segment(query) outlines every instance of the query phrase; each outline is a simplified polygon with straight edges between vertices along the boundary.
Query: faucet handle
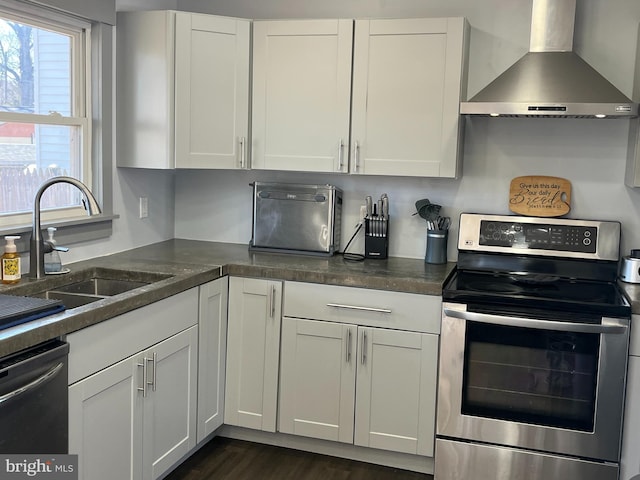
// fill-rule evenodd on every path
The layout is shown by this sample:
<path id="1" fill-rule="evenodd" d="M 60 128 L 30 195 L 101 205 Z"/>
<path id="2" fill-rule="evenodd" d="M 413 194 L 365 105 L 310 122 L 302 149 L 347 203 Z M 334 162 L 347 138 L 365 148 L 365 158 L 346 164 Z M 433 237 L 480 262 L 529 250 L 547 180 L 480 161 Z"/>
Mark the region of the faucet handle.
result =
<path id="1" fill-rule="evenodd" d="M 55 250 L 55 251 L 68 252 L 69 248 L 68 247 L 60 246 L 56 245 L 46 240 L 44 241 L 43 242 L 43 253 L 50 253 Z"/>

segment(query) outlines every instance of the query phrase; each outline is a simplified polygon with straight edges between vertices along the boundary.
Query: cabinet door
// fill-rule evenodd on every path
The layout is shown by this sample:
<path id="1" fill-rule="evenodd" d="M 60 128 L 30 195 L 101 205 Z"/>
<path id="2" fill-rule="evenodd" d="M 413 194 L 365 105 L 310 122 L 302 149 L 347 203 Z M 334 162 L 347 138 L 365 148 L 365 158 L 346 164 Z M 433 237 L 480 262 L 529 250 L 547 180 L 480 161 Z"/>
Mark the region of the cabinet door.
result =
<path id="1" fill-rule="evenodd" d="M 249 38 L 250 24 L 248 20 L 178 12 L 176 18 L 175 61 L 175 128 L 176 168 L 248 168 L 247 148 L 249 104 Z"/>
<path id="2" fill-rule="evenodd" d="M 280 391 L 279 406 L 279 432 L 348 443 L 353 443 L 353 418 L 355 395 L 356 354 L 355 347 L 357 326 L 329 322 L 295 319 L 284 317 L 282 327 Z"/>
<path id="3" fill-rule="evenodd" d="M 141 375 L 137 375 L 138 366 L 136 358 L 128 358 L 113 365 L 70 386 L 69 391 L 69 453 L 78 454 L 79 468 L 79 478 L 85 480 L 142 479 L 142 408 L 143 394 L 137 390 L 141 383 Z"/>
<path id="4" fill-rule="evenodd" d="M 353 20 L 296 20 L 292 21 L 255 21 L 253 32 L 252 167 L 258 169 L 333 172 L 346 172 L 349 137 L 349 115 Z"/>
<path id="5" fill-rule="evenodd" d="M 224 410 L 224 392 L 226 357 L 227 324 L 228 276 L 200 286 L 199 336 L 198 351 L 198 410 L 197 441 L 200 442 L 222 425 Z"/>
<path id="6" fill-rule="evenodd" d="M 225 423 L 233 425 L 274 432 L 276 425 L 277 393 L 280 337 L 282 283 L 274 281 L 231 277 L 229 281 L 229 300 L 227 346 L 227 364 L 225 398 Z"/>
<path id="7" fill-rule="evenodd" d="M 414 454 L 433 456 L 435 428 L 436 377 L 438 352 L 438 336 L 433 335 L 373 328 L 359 327 L 358 364 L 356 393 L 355 444 L 363 446 Z"/>
<path id="8" fill-rule="evenodd" d="M 143 479 L 153 480 L 159 477 L 196 446 L 197 353 L 198 327 L 194 326 L 154 346 L 142 354 L 147 365 L 147 394 L 144 404 L 143 463 Z"/>
<path id="9" fill-rule="evenodd" d="M 355 30 L 352 112 L 351 161 L 351 172 L 361 174 L 445 177 L 454 177 L 458 175 L 459 146 L 462 136 L 459 104 L 462 99 L 465 34 L 465 20 L 461 18 L 437 18 L 433 19 L 357 20 Z"/>

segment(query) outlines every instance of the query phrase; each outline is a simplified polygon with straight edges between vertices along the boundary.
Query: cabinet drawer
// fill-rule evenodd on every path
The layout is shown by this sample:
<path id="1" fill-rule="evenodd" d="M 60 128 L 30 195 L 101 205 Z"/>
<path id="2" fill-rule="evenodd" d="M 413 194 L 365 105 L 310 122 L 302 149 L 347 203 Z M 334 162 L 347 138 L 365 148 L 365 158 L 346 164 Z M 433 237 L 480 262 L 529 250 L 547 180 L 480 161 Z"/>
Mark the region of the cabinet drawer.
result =
<path id="1" fill-rule="evenodd" d="M 435 296 L 359 288 L 286 281 L 284 289 L 284 302 L 283 315 L 288 317 L 312 319 L 357 324 L 359 325 L 440 334 L 442 300 L 440 296 Z"/>

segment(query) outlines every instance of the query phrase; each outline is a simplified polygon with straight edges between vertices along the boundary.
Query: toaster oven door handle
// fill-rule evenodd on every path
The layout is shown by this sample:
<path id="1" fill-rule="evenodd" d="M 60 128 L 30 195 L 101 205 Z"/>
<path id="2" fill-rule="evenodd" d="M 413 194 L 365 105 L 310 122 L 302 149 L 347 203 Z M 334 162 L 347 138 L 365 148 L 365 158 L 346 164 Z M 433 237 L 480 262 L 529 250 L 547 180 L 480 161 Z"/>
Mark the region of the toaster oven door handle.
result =
<path id="1" fill-rule="evenodd" d="M 357 306 L 341 304 L 329 303 L 326 306 L 330 307 L 342 309 L 346 309 L 364 311 L 371 312 L 384 313 L 388 314 L 392 313 L 392 310 L 388 309 L 379 308 L 371 307 Z"/>
<path id="2" fill-rule="evenodd" d="M 497 315 L 455 310 L 453 309 L 443 308 L 445 315 L 455 318 L 483 323 L 534 329 L 561 331 L 580 333 L 605 334 L 623 334 L 627 332 L 628 326 L 616 319 L 607 319 L 605 324 L 596 324 L 547 320 Z"/>

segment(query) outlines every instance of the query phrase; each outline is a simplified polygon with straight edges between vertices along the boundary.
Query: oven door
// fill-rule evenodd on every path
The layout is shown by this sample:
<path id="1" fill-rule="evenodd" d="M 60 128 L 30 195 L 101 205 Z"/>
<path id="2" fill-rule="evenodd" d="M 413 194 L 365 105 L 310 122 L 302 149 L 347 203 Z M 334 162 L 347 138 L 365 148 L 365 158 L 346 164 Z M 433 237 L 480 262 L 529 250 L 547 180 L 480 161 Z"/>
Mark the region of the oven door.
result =
<path id="1" fill-rule="evenodd" d="M 619 460 L 620 442 L 630 319 L 605 318 L 599 323 L 580 323 L 557 320 L 470 312 L 465 304 L 444 303 L 443 311 L 438 399 L 437 434 L 448 437 L 615 462 Z"/>

